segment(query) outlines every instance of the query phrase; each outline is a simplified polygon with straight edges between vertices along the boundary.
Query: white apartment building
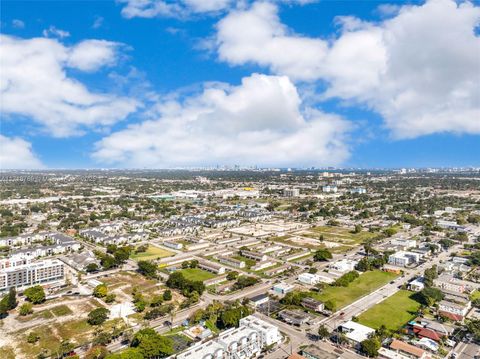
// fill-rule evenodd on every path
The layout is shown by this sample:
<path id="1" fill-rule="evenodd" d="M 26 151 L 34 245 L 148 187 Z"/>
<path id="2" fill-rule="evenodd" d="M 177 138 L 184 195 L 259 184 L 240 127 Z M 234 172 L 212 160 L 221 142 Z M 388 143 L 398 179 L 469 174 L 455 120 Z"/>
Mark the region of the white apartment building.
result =
<path id="1" fill-rule="evenodd" d="M 287 188 L 283 190 L 283 195 L 286 197 L 297 197 L 301 194 L 300 193 L 299 189 L 294 189 Z"/>
<path id="2" fill-rule="evenodd" d="M 64 264 L 58 260 L 44 260 L 42 261 L 34 262 L 7 268 L 0 270 L 0 291 L 5 291 L 12 287 L 19 288 L 23 288 L 39 284 L 43 285 L 61 281 L 64 279 Z"/>
<path id="3" fill-rule="evenodd" d="M 300 274 L 297 279 L 298 279 L 299 282 L 310 285 L 314 285 L 320 282 L 321 281 L 319 276 L 318 275 L 305 272 L 305 273 Z"/>
<path id="4" fill-rule="evenodd" d="M 338 190 L 337 186 L 336 186 L 327 185 L 322 187 L 322 191 L 326 193 L 336 193 Z"/>
<path id="5" fill-rule="evenodd" d="M 181 250 L 183 247 L 183 243 L 176 242 L 172 241 L 164 241 L 162 244 L 166 247 L 178 250 Z"/>
<path id="6" fill-rule="evenodd" d="M 356 269 L 355 268 L 355 267 L 358 263 L 358 261 L 349 259 L 343 259 L 338 261 L 334 262 L 329 265 L 329 268 L 335 270 L 339 272 L 348 272 Z"/>
<path id="7" fill-rule="evenodd" d="M 249 316 L 241 319 L 239 328 L 232 328 L 223 332 L 216 338 L 201 344 L 195 345 L 183 353 L 176 355 L 176 359 L 245 359 L 257 357 L 263 348 L 281 341 L 281 336 L 277 327 L 253 316 Z"/>
<path id="8" fill-rule="evenodd" d="M 3 269 L 14 267 L 30 263 L 30 259 L 29 258 L 17 257 L 13 256 L 15 257 L 12 257 L 0 259 L 0 270 Z"/>
<path id="9" fill-rule="evenodd" d="M 471 293 L 475 289 L 479 288 L 478 284 L 468 281 L 456 278 L 452 274 L 444 273 L 433 281 L 435 287 L 439 288 L 439 289 L 453 292 L 458 293 Z"/>
<path id="10" fill-rule="evenodd" d="M 199 261 L 198 266 L 201 269 L 220 275 L 225 273 L 225 267 L 209 262 L 205 261 Z"/>
<path id="11" fill-rule="evenodd" d="M 404 249 L 413 248 L 417 247 L 417 241 L 413 239 L 396 238 L 396 239 L 391 240 L 391 244 L 397 246 L 403 247 Z"/>
<path id="12" fill-rule="evenodd" d="M 438 303 L 438 311 L 439 313 L 444 315 L 453 314 L 458 320 L 462 320 L 467 314 L 471 306 L 471 303 L 469 302 L 465 304 L 459 304 L 445 300 L 443 300 Z"/>
<path id="13" fill-rule="evenodd" d="M 418 253 L 402 251 L 400 251 L 396 253 L 389 256 L 388 263 L 395 266 L 404 267 L 410 264 L 414 263 L 418 263 L 420 259 L 420 254 Z"/>
<path id="14" fill-rule="evenodd" d="M 267 260 L 267 256 L 264 254 L 252 251 L 242 250 L 241 253 L 242 256 L 248 258 L 258 261 L 263 261 Z"/>
<path id="15" fill-rule="evenodd" d="M 222 256 L 218 258 L 219 262 L 226 265 L 237 268 L 245 268 L 246 265 L 244 261 L 229 257 Z"/>
<path id="16" fill-rule="evenodd" d="M 255 265 L 250 268 L 253 271 L 257 271 L 274 266 L 277 263 L 270 261 L 262 261 L 260 262 L 259 262 Z"/>
<path id="17" fill-rule="evenodd" d="M 364 194 L 366 193 L 366 189 L 362 187 L 356 187 L 358 188 L 354 188 L 350 190 L 350 193 L 355 194 Z"/>

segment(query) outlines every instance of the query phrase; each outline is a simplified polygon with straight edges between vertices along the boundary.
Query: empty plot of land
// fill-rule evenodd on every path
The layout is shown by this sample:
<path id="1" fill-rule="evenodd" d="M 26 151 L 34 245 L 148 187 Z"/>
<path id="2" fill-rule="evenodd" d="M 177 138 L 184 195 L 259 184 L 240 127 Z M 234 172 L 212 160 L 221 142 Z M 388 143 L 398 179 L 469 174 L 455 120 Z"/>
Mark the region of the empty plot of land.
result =
<path id="1" fill-rule="evenodd" d="M 303 232 L 302 235 L 315 238 L 320 238 L 321 235 L 325 241 L 336 242 L 352 245 L 362 243 L 362 242 L 375 236 L 375 234 L 370 232 L 364 231 L 357 233 L 352 233 L 351 229 L 342 227 L 326 226 L 317 226 Z"/>
<path id="2" fill-rule="evenodd" d="M 175 253 L 162 248 L 150 245 L 146 251 L 144 252 L 135 253 L 131 255 L 131 258 L 136 261 L 145 260 L 151 260 L 173 256 Z"/>
<path id="3" fill-rule="evenodd" d="M 400 291 L 371 308 L 359 316 L 359 321 L 360 323 L 375 329 L 380 328 L 383 324 L 388 330 L 396 331 L 409 321 L 415 317 L 420 306 L 421 305 L 415 298 L 416 293 L 404 290 L 400 290 Z"/>
<path id="4" fill-rule="evenodd" d="M 370 271 L 362 274 L 346 287 L 328 286 L 321 293 L 311 292 L 310 295 L 314 298 L 324 302 L 327 301 L 331 301 L 335 304 L 337 309 L 339 309 L 347 305 L 364 296 L 381 287 L 393 279 L 397 277 L 397 275 L 392 273 L 380 271 Z"/>

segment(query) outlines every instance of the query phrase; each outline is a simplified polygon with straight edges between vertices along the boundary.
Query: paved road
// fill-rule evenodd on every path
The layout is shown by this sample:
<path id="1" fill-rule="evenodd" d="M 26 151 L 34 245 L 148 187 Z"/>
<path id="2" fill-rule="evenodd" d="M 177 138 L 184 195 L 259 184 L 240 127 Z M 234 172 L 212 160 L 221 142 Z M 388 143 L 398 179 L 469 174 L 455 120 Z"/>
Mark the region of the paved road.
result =
<path id="1" fill-rule="evenodd" d="M 466 343 L 461 341 L 457 345 L 453 351 L 456 355 L 456 359 L 472 359 L 479 355 L 480 355 L 480 346 L 474 343 L 470 342 L 466 342 Z"/>
<path id="2" fill-rule="evenodd" d="M 318 341 L 310 340 L 307 336 L 305 330 L 290 325 L 257 312 L 254 315 L 263 320 L 278 327 L 281 332 L 288 337 L 274 352 L 266 355 L 264 359 L 282 359 L 286 358 L 293 353 L 298 352 L 300 346 L 313 344 L 330 353 L 334 352 L 343 359 L 363 359 L 365 358 L 355 353 L 344 348 L 339 349 L 331 343 L 327 341 Z"/>

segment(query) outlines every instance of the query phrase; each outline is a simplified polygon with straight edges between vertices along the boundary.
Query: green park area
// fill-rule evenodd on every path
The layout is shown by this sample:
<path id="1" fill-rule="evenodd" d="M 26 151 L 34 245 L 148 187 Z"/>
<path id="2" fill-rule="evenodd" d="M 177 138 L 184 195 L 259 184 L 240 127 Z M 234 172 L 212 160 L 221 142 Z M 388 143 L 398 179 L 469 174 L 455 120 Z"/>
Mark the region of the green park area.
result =
<path id="1" fill-rule="evenodd" d="M 152 260 L 172 256 L 176 253 L 154 246 L 150 245 L 146 251 L 145 252 L 133 253 L 131 256 L 132 259 L 136 261 L 147 260 Z"/>
<path id="2" fill-rule="evenodd" d="M 183 269 L 179 270 L 180 274 L 181 272 L 185 278 L 189 280 L 196 281 L 203 281 L 216 277 L 216 275 L 207 271 L 197 268 L 185 268 L 187 269 Z"/>
<path id="3" fill-rule="evenodd" d="M 398 276 L 392 273 L 380 271 L 371 271 L 363 273 L 346 287 L 330 285 L 324 288 L 320 293 L 314 292 L 310 292 L 310 296 L 323 302 L 329 301 L 333 302 L 337 310 L 342 308 L 347 305 L 364 296 L 381 287 Z"/>
<path id="4" fill-rule="evenodd" d="M 414 299 L 416 294 L 406 290 L 401 290 L 363 313 L 358 318 L 360 323 L 375 329 L 380 328 L 383 324 L 388 330 L 396 331 L 416 316 L 418 310 L 421 305 L 418 301 Z"/>

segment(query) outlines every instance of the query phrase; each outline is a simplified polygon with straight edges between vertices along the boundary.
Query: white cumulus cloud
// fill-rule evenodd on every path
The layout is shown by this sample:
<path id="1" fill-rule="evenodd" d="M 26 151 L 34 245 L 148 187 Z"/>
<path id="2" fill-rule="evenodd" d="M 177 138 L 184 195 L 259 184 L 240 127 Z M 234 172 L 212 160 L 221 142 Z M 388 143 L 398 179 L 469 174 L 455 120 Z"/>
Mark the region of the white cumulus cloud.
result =
<path id="1" fill-rule="evenodd" d="M 57 37 L 61 39 L 68 37 L 70 37 L 70 33 L 69 32 L 65 30 L 59 29 L 52 25 L 48 29 L 44 29 L 42 33 L 44 37 Z"/>
<path id="2" fill-rule="evenodd" d="M 134 100 L 106 93 L 91 92 L 85 85 L 68 75 L 67 69 L 72 68 L 85 71 L 92 71 L 115 63 L 117 43 L 97 40 L 86 40 L 68 48 L 56 39 L 39 38 L 23 39 L 2 35 L 0 43 L 0 58 L 2 70 L 0 81 L 0 108 L 2 116 L 19 115 L 31 118 L 55 137 L 63 137 L 80 134 L 87 128 L 103 127 L 111 125 L 123 119 L 137 108 L 138 104 Z"/>
<path id="3" fill-rule="evenodd" d="M 480 134 L 480 60 L 480 40 L 475 31 L 480 22 L 480 8 L 469 2 L 456 2 L 452 0 L 429 0 L 425 4 L 417 6 L 408 5 L 395 7 L 395 11 L 389 12 L 394 16 L 377 23 L 369 23 L 354 17 L 337 18 L 337 23 L 342 26 L 340 33 L 333 39 L 313 38 L 297 34 L 279 21 L 277 5 L 266 2 L 257 2 L 247 9 L 233 10 L 217 24 L 216 44 L 219 59 L 233 65 L 252 63 L 267 67 L 274 73 L 287 75 L 295 81 L 326 81 L 328 85 L 322 98 L 337 97 L 366 105 L 382 115 L 387 126 L 396 138 L 409 138 L 441 132 Z"/>
<path id="4" fill-rule="evenodd" d="M 182 18 L 194 14 L 202 14 L 216 12 L 227 9 L 232 5 L 233 1 L 231 0 L 185 0 L 170 2 L 172 1 L 158 0 L 120 0 L 120 2 L 126 3 L 121 12 L 124 17 L 129 18 L 139 17 L 143 18 L 166 17 L 171 17 Z"/>
<path id="5" fill-rule="evenodd" d="M 0 134 L 0 169 L 36 169 L 45 167 L 32 151 L 30 143 L 18 137 L 8 137 Z"/>
<path id="6" fill-rule="evenodd" d="M 126 167 L 147 167 L 166 168 L 182 166 L 212 165 L 230 163 L 267 165 L 337 165 L 350 156 L 346 138 L 351 125 L 339 116 L 324 113 L 310 108 L 302 109 L 302 103 L 296 88 L 286 76 L 272 76 L 253 74 L 252 76 L 243 78 L 240 86 L 230 86 L 226 84 L 210 84 L 205 86 L 202 92 L 182 100 L 173 100 L 160 103 L 155 110 L 155 115 L 150 119 L 110 135 L 98 142 L 93 156 L 98 162 Z"/>

